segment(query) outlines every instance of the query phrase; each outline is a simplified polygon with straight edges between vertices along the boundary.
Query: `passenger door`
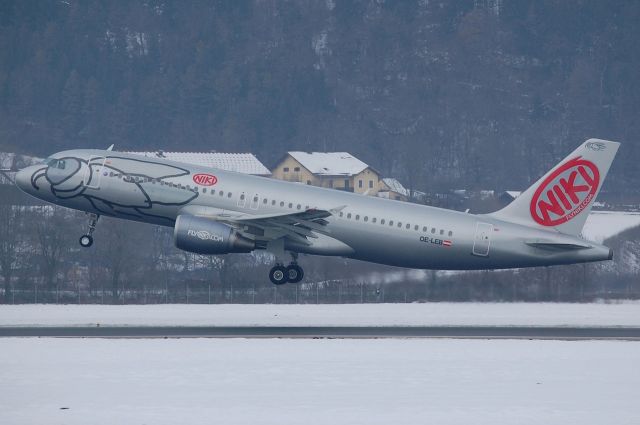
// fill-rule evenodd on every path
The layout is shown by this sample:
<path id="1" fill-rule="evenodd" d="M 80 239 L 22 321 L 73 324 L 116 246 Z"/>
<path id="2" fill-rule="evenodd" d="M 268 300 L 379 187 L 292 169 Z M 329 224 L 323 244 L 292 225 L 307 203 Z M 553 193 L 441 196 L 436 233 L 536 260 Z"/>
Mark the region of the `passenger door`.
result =
<path id="1" fill-rule="evenodd" d="M 493 231 L 493 225 L 489 223 L 477 222 L 473 248 L 472 251 L 473 255 L 482 256 L 488 256 L 490 249 L 491 235 Z"/>

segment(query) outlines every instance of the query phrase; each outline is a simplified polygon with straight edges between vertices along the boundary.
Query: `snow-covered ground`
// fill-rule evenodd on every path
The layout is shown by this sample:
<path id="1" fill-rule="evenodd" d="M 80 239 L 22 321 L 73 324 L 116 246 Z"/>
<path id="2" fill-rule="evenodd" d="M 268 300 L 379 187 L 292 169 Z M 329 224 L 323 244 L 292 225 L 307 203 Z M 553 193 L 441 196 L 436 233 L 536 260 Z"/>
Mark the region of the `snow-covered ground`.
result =
<path id="1" fill-rule="evenodd" d="M 588 217 L 582 232 L 582 235 L 585 239 L 600 243 L 609 238 L 634 227 L 640 226 L 640 212 L 608 211 L 592 211 Z"/>
<path id="2" fill-rule="evenodd" d="M 441 303 L 409 304 L 266 305 L 244 305 L 240 304 L 210 305 L 128 305 L 122 306 L 82 305 L 0 305 L 0 326 L 94 326 L 98 324 L 114 326 L 640 326 L 640 302 L 624 302 L 615 304 L 512 303 Z"/>
<path id="3" fill-rule="evenodd" d="M 638 392 L 640 385 L 640 342 L 607 341 L 421 340 L 339 340 L 147 339 L 137 340 L 8 338 L 0 340 L 0 421 L 3 425 L 56 424 L 193 424 L 386 424 L 452 424 L 469 425 L 526 424 L 635 425 L 640 423 Z"/>

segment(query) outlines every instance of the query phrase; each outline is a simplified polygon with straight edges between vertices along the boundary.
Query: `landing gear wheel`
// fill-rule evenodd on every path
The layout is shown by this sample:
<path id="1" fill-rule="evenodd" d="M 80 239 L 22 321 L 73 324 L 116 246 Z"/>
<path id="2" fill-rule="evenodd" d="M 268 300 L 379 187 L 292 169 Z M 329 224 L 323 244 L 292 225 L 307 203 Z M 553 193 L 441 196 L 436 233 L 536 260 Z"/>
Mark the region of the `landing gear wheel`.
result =
<path id="1" fill-rule="evenodd" d="M 288 282 L 288 277 L 287 270 L 284 266 L 280 265 L 276 265 L 271 269 L 269 273 L 269 277 L 272 283 L 276 285 L 280 285 L 284 284 Z"/>
<path id="2" fill-rule="evenodd" d="M 298 265 L 296 264 L 290 264 L 286 269 L 286 273 L 288 280 L 288 282 L 293 283 L 297 283 L 301 281 L 303 279 L 304 275 L 303 269 Z"/>
<path id="3" fill-rule="evenodd" d="M 79 242 L 82 247 L 87 248 L 93 245 L 93 237 L 90 235 L 84 235 L 80 237 Z"/>

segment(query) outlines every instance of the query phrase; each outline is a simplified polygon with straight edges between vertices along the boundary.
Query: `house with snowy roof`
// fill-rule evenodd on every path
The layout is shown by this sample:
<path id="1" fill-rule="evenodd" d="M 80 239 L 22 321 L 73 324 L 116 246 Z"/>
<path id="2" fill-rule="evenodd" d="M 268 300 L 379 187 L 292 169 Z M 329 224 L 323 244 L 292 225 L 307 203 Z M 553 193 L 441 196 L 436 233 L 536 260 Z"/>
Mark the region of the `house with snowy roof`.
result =
<path id="1" fill-rule="evenodd" d="M 408 201 L 410 197 L 410 193 L 397 179 L 393 178 L 383 178 L 380 182 L 378 191 L 377 196 L 388 199 L 406 201 Z"/>
<path id="2" fill-rule="evenodd" d="M 272 177 L 283 180 L 288 181 L 370 195 L 376 195 L 379 187 L 380 176 L 378 171 L 347 152 L 307 152 L 293 151 L 287 153 L 272 170 Z"/>
<path id="3" fill-rule="evenodd" d="M 251 153 L 230 153 L 208 152 L 166 152 L 161 150 L 154 152 L 126 152 L 128 153 L 142 156 L 150 158 L 163 158 L 169 160 L 195 165 L 260 176 L 270 176 L 272 172 Z"/>

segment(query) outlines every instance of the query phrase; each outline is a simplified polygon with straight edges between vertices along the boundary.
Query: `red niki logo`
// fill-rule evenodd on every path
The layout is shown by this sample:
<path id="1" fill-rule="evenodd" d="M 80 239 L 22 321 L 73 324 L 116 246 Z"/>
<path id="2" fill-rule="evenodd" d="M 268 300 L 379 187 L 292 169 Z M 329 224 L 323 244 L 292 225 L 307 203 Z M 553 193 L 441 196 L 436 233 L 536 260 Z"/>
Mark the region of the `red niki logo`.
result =
<path id="1" fill-rule="evenodd" d="M 217 182 L 217 177 L 213 175 L 201 173 L 202 174 L 196 174 L 193 176 L 193 180 L 196 184 L 204 186 L 211 186 L 216 184 Z"/>
<path id="2" fill-rule="evenodd" d="M 580 157 L 576 157 L 561 165 L 555 170 L 542 182 L 533 195 L 530 206 L 530 212 L 533 219 L 538 223 L 544 226 L 556 226 L 572 219 L 585 209 L 593 199 L 598 188 L 600 180 L 599 171 L 595 164 Z"/>

